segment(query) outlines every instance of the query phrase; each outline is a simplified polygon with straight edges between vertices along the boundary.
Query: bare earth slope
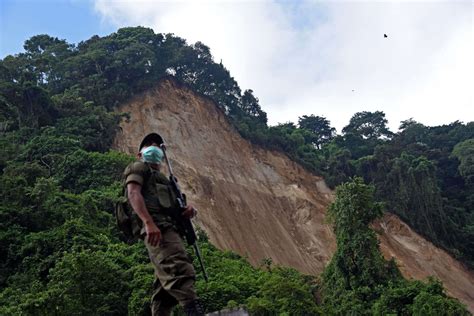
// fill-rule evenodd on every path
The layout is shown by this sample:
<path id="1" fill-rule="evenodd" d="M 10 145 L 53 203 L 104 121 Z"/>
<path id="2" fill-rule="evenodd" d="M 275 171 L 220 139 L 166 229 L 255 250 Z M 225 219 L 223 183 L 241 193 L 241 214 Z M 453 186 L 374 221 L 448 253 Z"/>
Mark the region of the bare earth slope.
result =
<path id="1" fill-rule="evenodd" d="M 173 80 L 168 79 L 160 82 L 156 87 L 121 106 L 118 111 L 130 113 L 130 121 L 121 123 L 122 131 L 115 139 L 114 147 L 121 151 L 135 154 L 139 143 L 144 135 L 153 131 L 159 132 L 165 139 L 174 170 L 188 198 L 199 210 L 197 222 L 208 234 L 213 244 L 222 249 L 230 249 L 247 257 L 252 264 L 259 265 L 264 258 L 271 258 L 275 263 L 293 267 L 304 273 L 315 275 L 321 273 L 335 249 L 335 239 L 331 229 L 324 221 L 325 211 L 333 196 L 322 178 L 311 174 L 282 154 L 258 148 L 242 138 L 228 122 L 223 112 L 210 100 L 197 94 Z M 474 312 L 474 274 L 446 253 L 415 233 L 394 215 L 386 215 L 375 227 L 378 232 L 382 251 L 387 258 L 395 257 L 405 277 L 420 279 L 433 275 L 442 280 L 449 294 L 460 299 Z"/>

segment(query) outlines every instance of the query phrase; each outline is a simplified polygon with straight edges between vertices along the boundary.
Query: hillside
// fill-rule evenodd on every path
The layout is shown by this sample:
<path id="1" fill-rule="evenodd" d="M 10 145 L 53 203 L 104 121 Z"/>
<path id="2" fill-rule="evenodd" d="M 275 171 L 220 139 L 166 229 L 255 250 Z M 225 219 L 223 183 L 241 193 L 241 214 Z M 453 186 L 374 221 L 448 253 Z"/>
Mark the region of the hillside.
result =
<path id="1" fill-rule="evenodd" d="M 405 314 L 468 315 L 458 300 L 447 297 L 440 280 L 421 281 L 404 279 L 401 274 L 419 279 L 432 274 L 440 278 L 450 293 L 471 305 L 472 273 L 460 266 L 474 267 L 474 177 L 472 159 L 474 152 L 474 122 L 454 122 L 438 126 L 426 126 L 411 119 L 402 122 L 397 133 L 389 131 L 384 111 L 355 113 L 339 135 L 326 118 L 309 113 L 292 122 L 269 126 L 266 115 L 251 89 L 243 91 L 222 63 L 215 63 L 209 47 L 200 42 L 191 44 L 172 34 L 161 34 L 145 27 L 126 27 L 104 37 L 95 36 L 76 44 L 41 33 L 25 41 L 24 51 L 0 60 L 0 246 L 0 315 L 147 315 L 153 273 L 142 244 L 125 244 L 114 219 L 114 205 L 121 197 L 120 177 L 142 136 L 150 130 L 159 131 L 167 140 L 182 186 L 200 210 L 199 223 L 209 234 L 212 243 L 201 233 L 201 244 L 211 282 L 207 284 L 199 274 L 195 285 L 209 312 L 243 305 L 255 314 Z M 379 217 L 379 222 L 373 226 L 378 232 L 386 258 L 396 257 L 400 270 L 394 260 L 384 261 L 375 232 L 367 225 Z M 378 200 L 407 224 L 392 215 L 380 218 L 384 214 Z"/>
<path id="2" fill-rule="evenodd" d="M 325 211 L 334 196 L 322 178 L 312 174 L 279 152 L 265 150 L 251 144 L 242 138 L 231 125 L 223 112 L 209 99 L 199 95 L 173 80 L 168 79 L 162 81 L 154 88 L 133 98 L 119 107 L 117 111 L 130 113 L 130 120 L 121 123 L 121 130 L 115 138 L 113 147 L 126 153 L 134 154 L 142 136 L 151 131 L 158 131 L 164 138 L 181 185 L 188 197 L 200 210 L 197 222 L 208 234 L 212 243 L 222 249 L 230 249 L 249 258 L 251 263 L 258 264 L 265 258 L 271 258 L 275 263 L 293 267 L 304 273 L 320 274 L 335 250 L 335 239 L 330 227 L 325 222 Z M 387 214 L 375 227 L 378 233 L 382 251 L 387 259 L 394 256 L 405 278 L 423 279 L 430 275 L 437 277 L 443 282 L 449 294 L 460 299 L 474 312 L 474 273 L 466 268 L 448 254 L 414 232 L 396 216 Z"/>

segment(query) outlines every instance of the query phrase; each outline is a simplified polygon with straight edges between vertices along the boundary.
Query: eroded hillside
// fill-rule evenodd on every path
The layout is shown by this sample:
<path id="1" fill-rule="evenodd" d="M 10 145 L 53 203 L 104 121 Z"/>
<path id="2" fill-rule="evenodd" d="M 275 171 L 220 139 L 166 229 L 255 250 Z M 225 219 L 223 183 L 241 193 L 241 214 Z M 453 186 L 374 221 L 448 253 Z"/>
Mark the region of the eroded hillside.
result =
<path id="1" fill-rule="evenodd" d="M 167 78 L 154 88 L 122 105 L 118 111 L 130 113 L 130 120 L 121 124 L 122 130 L 117 136 L 114 143 L 115 148 L 128 153 L 136 153 L 138 145 L 144 135 L 153 131 L 159 132 L 165 139 L 174 170 L 189 201 L 199 209 L 199 216 L 196 221 L 208 234 L 213 244 L 222 249 L 229 249 L 248 257 L 249 261 L 258 266 L 263 258 L 271 258 L 275 263 L 293 267 L 307 274 L 320 274 L 336 248 L 335 239 L 330 227 L 324 221 L 325 211 L 333 196 L 323 179 L 310 173 L 281 153 L 258 148 L 242 138 L 229 123 L 224 113 L 210 100 Z M 387 214 L 375 227 L 379 235 L 382 251 L 387 258 L 395 257 L 405 277 L 419 279 L 432 275 L 442 280 L 449 293 L 460 299 L 474 312 L 474 274 L 449 255 L 414 232 L 395 216 Z"/>

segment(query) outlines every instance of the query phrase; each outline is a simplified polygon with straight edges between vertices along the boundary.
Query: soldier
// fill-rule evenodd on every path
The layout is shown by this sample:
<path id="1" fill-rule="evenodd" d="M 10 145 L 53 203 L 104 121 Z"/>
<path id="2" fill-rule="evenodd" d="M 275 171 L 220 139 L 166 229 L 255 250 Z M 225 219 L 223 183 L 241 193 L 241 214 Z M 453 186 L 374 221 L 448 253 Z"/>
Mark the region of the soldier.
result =
<path id="1" fill-rule="evenodd" d="M 124 175 L 129 203 L 138 217 L 137 221 L 139 233 L 145 244 L 155 271 L 155 281 L 153 285 L 154 290 L 151 301 L 152 315 L 170 315 L 173 307 L 179 303 L 184 309 L 187 315 L 204 315 L 203 309 L 197 297 L 194 285 L 195 281 L 195 270 L 184 246 L 183 240 L 178 231 L 177 224 L 174 217 L 170 216 L 171 212 L 181 211 L 176 201 L 176 196 L 169 186 L 170 181 L 160 171 L 164 155 L 160 146 L 163 142 L 162 137 L 154 132 L 144 137 L 139 147 L 138 160 L 127 166 Z M 188 205 L 181 215 L 187 218 L 192 218 L 196 212 L 192 205 Z"/>

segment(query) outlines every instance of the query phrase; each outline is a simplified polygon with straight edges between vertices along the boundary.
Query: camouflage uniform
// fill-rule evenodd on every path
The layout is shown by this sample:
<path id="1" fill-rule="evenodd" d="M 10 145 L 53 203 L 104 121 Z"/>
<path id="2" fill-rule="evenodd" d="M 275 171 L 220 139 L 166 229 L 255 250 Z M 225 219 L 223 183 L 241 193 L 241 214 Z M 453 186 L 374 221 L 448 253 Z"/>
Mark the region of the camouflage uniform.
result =
<path id="1" fill-rule="evenodd" d="M 161 231 L 162 235 L 159 245 L 153 246 L 145 241 L 148 252 L 155 271 L 154 290 L 151 303 L 152 315 L 170 315 L 173 307 L 178 303 L 184 307 L 197 299 L 194 287 L 195 279 L 195 272 L 191 259 L 185 249 L 182 239 L 177 230 L 175 221 L 168 214 L 174 210 L 178 210 L 175 196 L 169 185 L 169 180 L 160 172 L 151 168 L 147 163 L 137 161 L 130 164 L 124 172 L 125 183 L 136 182 L 142 186 L 141 190 L 148 211 L 156 224 Z M 137 215 L 134 213 L 136 225 L 133 230 L 143 238 L 146 234 Z"/>

